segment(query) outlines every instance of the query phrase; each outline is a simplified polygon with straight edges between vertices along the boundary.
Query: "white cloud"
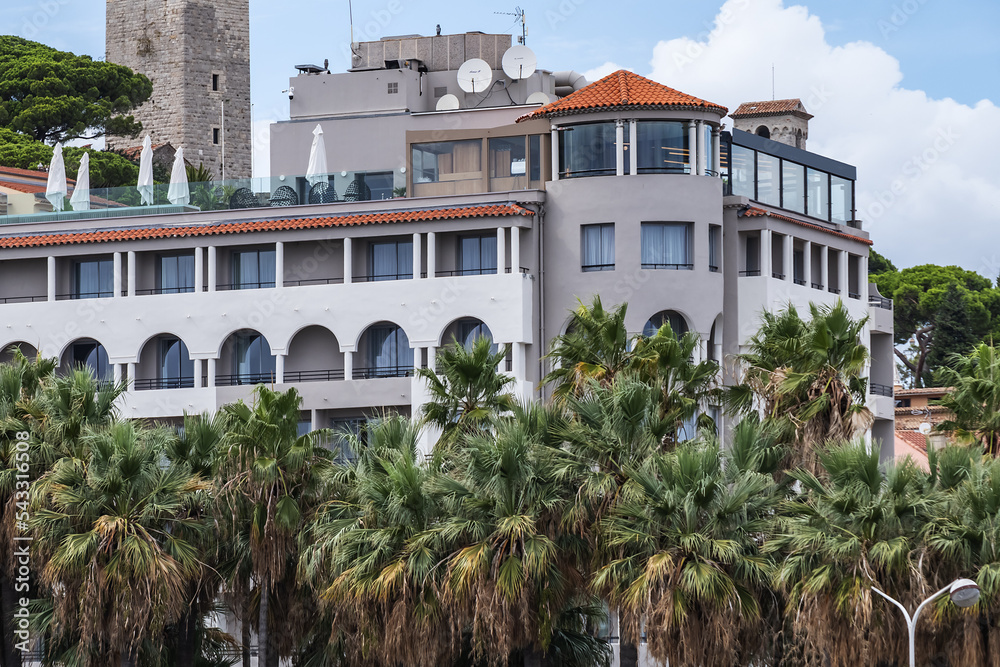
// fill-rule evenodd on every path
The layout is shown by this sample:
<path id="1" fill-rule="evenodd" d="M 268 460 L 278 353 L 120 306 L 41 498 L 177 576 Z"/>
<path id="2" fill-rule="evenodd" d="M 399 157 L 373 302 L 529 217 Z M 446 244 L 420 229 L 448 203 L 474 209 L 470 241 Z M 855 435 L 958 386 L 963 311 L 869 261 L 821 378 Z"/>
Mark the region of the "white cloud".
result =
<path id="1" fill-rule="evenodd" d="M 588 82 L 594 82 L 612 73 L 621 69 L 632 71 L 632 68 L 624 68 L 611 61 L 609 61 L 597 67 L 583 72 Z"/>
<path id="2" fill-rule="evenodd" d="M 775 70 L 775 97 L 799 97 L 815 117 L 810 123 L 809 150 L 858 166 L 858 213 L 880 251 L 901 267 L 922 263 L 958 264 L 995 278 L 996 264 L 992 248 L 1000 238 L 993 205 L 1000 197 L 990 147 L 1000 145 L 1000 107 L 986 99 L 972 107 L 947 99 L 931 99 L 922 91 L 903 88 L 899 61 L 870 42 L 855 42 L 836 47 L 827 43 L 824 23 L 802 6 L 784 6 L 782 0 L 730 0 L 721 7 L 712 32 L 696 40 L 683 38 L 660 42 L 654 47 L 650 77 L 667 85 L 734 109 L 740 102 L 771 99 L 772 63 Z"/>

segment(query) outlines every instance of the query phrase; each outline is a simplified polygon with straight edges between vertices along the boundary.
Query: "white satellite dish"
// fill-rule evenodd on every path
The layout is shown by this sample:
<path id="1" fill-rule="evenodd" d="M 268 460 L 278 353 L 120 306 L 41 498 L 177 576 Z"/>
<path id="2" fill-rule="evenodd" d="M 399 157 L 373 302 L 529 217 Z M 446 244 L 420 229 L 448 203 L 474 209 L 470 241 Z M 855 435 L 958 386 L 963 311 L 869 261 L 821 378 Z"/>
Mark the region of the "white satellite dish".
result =
<path id="1" fill-rule="evenodd" d="M 534 53 L 529 47 L 522 45 L 514 45 L 505 52 L 502 58 L 502 67 L 504 72 L 512 79 L 526 79 L 536 71 L 537 59 Z"/>
<path id="2" fill-rule="evenodd" d="M 932 429 L 932 425 L 927 422 L 923 422 L 919 425 L 918 432 L 924 435 L 930 435 Z"/>
<path id="3" fill-rule="evenodd" d="M 436 105 L 436 110 L 441 111 L 452 110 L 456 110 L 460 108 L 460 102 L 457 96 L 449 93 L 442 96 L 438 101 Z"/>
<path id="4" fill-rule="evenodd" d="M 530 94 L 527 98 L 525 104 L 531 105 L 535 104 L 539 104 L 544 105 L 550 103 L 550 99 L 549 95 L 543 92 L 539 91 Z"/>
<path id="5" fill-rule="evenodd" d="M 468 93 L 484 93 L 492 82 L 493 73 L 489 64 L 485 60 L 474 58 L 468 60 L 461 65 L 457 74 L 457 78 L 458 84 L 462 90 Z"/>

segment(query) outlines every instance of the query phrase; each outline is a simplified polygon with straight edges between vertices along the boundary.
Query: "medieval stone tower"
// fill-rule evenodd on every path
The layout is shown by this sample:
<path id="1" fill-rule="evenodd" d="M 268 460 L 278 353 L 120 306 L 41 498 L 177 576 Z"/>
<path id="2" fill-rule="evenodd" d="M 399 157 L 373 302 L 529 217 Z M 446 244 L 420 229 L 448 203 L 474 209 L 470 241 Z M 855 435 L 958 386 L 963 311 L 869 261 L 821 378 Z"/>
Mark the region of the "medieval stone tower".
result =
<path id="1" fill-rule="evenodd" d="M 107 0 L 106 59 L 147 75 L 153 83 L 152 97 L 134 113 L 155 144 L 170 143 L 176 148 L 183 147 L 187 161 L 197 166 L 200 161 L 212 172 L 215 179 L 249 178 L 252 152 L 249 50 L 249 0 Z M 142 138 L 108 137 L 108 148 L 120 149 L 138 145 Z"/>
<path id="2" fill-rule="evenodd" d="M 734 128 L 796 147 L 805 150 L 808 137 L 808 122 L 813 116 L 807 112 L 799 98 L 743 103 L 730 115 L 734 122 Z"/>

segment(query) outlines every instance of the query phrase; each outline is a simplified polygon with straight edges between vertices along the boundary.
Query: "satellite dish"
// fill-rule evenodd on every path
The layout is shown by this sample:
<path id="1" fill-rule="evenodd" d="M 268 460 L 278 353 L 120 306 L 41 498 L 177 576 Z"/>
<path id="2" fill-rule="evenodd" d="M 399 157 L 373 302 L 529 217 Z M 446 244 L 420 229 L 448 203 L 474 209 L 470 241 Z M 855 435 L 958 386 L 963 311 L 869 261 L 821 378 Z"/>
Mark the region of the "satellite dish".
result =
<path id="1" fill-rule="evenodd" d="M 534 53 L 529 47 L 522 45 L 514 45 L 505 52 L 502 58 L 502 67 L 504 72 L 512 79 L 526 79 L 536 71 L 537 59 Z"/>
<path id="2" fill-rule="evenodd" d="M 457 78 L 458 84 L 462 90 L 468 93 L 482 93 L 486 91 L 492 81 L 493 73 L 489 64 L 485 60 L 474 58 L 468 60 L 461 65 L 457 74 Z"/>
<path id="3" fill-rule="evenodd" d="M 530 94 L 527 98 L 525 104 L 540 104 L 542 105 L 550 103 L 550 99 L 549 95 L 543 92 L 539 91 Z"/>
<path id="4" fill-rule="evenodd" d="M 436 110 L 441 111 L 452 110 L 456 110 L 460 108 L 460 102 L 457 96 L 453 94 L 444 94 L 438 101 L 436 105 Z"/>
<path id="5" fill-rule="evenodd" d="M 921 434 L 926 435 L 930 435 L 932 429 L 932 425 L 927 422 L 922 422 L 919 426 L 918 430 Z"/>

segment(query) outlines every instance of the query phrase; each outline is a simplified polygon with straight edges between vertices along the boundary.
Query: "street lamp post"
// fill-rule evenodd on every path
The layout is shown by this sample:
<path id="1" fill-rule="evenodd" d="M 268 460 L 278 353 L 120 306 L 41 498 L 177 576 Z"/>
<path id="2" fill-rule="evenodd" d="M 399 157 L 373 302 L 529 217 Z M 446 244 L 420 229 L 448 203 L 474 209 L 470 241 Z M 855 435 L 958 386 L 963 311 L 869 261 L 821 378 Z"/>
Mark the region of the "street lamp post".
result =
<path id="1" fill-rule="evenodd" d="M 911 617 L 904 605 L 877 588 L 873 586 L 872 590 L 898 607 L 902 612 L 906 620 L 909 640 L 909 667 L 915 667 L 915 628 L 920 612 L 932 601 L 947 592 L 955 605 L 962 608 L 970 607 L 978 601 L 980 594 L 980 589 L 974 581 L 968 579 L 960 578 L 933 594 L 922 602 Z"/>

